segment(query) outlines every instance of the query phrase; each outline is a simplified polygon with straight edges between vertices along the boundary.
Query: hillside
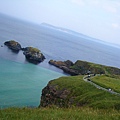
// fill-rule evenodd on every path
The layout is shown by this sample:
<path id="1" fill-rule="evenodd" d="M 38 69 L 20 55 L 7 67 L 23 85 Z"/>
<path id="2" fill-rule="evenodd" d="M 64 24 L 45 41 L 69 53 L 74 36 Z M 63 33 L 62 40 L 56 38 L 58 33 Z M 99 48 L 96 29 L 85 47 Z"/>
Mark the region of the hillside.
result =
<path id="1" fill-rule="evenodd" d="M 95 83 L 96 83 L 96 84 L 108 89 L 112 89 L 110 90 L 120 93 L 120 75 L 104 75 L 100 76 L 96 76 L 90 80 Z"/>
<path id="2" fill-rule="evenodd" d="M 74 63 L 73 62 L 69 60 L 65 61 L 60 61 L 50 60 L 49 63 L 50 64 L 55 66 L 63 70 L 64 72 L 74 76 L 74 75 L 78 75 L 93 74 L 110 74 L 114 75 L 112 74 L 120 75 L 120 69 L 118 68 L 113 67 L 109 66 L 102 65 L 89 62 L 78 60 Z"/>
<path id="3" fill-rule="evenodd" d="M 69 107 L 73 106 L 80 107 L 86 106 L 84 107 L 89 107 L 103 109 L 110 109 L 114 108 L 115 109 L 120 110 L 120 100 L 119 102 L 120 96 L 115 95 L 105 91 L 98 89 L 94 86 L 83 80 L 83 76 L 71 76 L 69 77 L 62 77 L 58 79 L 50 81 L 47 86 L 43 89 L 42 94 L 40 106 L 44 106 L 43 107 L 55 105 L 59 107 Z M 102 79 L 104 79 L 103 76 Z"/>

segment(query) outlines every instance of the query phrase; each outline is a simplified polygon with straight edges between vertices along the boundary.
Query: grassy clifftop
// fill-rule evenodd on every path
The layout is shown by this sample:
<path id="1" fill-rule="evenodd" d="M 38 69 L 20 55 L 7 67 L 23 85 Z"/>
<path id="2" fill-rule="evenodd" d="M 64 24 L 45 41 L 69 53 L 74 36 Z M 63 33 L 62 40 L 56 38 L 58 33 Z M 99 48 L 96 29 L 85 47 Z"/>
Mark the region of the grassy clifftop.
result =
<path id="1" fill-rule="evenodd" d="M 79 71 L 79 72 L 84 74 L 88 72 L 89 70 L 91 73 L 95 73 L 108 74 L 118 74 L 116 75 L 120 74 L 120 69 L 118 68 L 107 66 L 93 63 L 79 60 L 78 60 L 73 64 L 75 65 L 71 66 L 71 68 L 76 70 Z"/>
<path id="2" fill-rule="evenodd" d="M 83 81 L 83 76 L 72 76 L 70 77 L 62 77 L 58 79 L 49 82 L 49 83 L 45 89 L 43 89 L 43 92 L 41 102 L 41 106 L 49 106 L 53 104 L 57 106 L 64 107 L 75 106 L 79 107 L 84 106 L 88 107 L 104 109 L 108 109 L 112 108 L 120 110 L 120 96 L 117 96 L 102 90 L 98 89 L 94 86 L 90 84 L 87 82 Z"/>

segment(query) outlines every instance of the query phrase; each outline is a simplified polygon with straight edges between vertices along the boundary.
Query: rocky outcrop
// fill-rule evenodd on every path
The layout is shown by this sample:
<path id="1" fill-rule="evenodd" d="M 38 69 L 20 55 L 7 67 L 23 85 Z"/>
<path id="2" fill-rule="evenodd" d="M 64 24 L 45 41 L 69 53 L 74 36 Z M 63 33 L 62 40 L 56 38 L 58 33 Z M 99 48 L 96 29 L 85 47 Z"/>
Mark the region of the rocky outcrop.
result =
<path id="1" fill-rule="evenodd" d="M 84 61 L 78 60 L 74 63 L 69 60 L 65 61 L 58 61 L 50 60 L 49 63 L 50 64 L 55 66 L 61 69 L 66 73 L 70 74 L 71 75 L 78 75 L 93 74 L 113 74 L 120 75 L 120 69 L 118 68 L 106 66 L 98 64 L 88 62 Z"/>
<path id="2" fill-rule="evenodd" d="M 62 62 L 64 61 L 58 61 L 50 60 L 49 63 L 50 64 L 55 66 L 61 69 L 66 73 L 67 73 L 71 75 L 78 75 L 79 73 L 75 70 L 70 68 L 72 65 L 73 67 L 73 62 L 69 60 Z"/>
<path id="3" fill-rule="evenodd" d="M 20 52 L 18 51 L 21 50 L 21 45 L 17 42 L 13 40 L 9 40 L 11 41 L 6 41 L 4 44 L 7 46 L 9 46 L 7 47 L 16 52 Z"/>
<path id="4" fill-rule="evenodd" d="M 65 89 L 59 89 L 59 86 L 57 85 L 52 85 L 51 86 L 50 81 L 47 86 L 42 90 L 42 94 L 41 98 L 40 107 L 46 107 L 50 106 L 55 105 L 59 107 L 68 107 L 68 96 L 70 93 L 70 91 L 64 88 Z"/>
<path id="5" fill-rule="evenodd" d="M 37 64 L 41 62 L 45 59 L 45 57 L 41 52 L 39 49 L 31 47 L 22 48 L 20 44 L 17 42 L 13 40 L 9 40 L 11 41 L 7 41 L 4 43 L 7 47 L 8 45 L 8 49 L 9 47 L 12 51 L 18 53 L 21 49 L 23 52 L 23 53 L 28 61 L 32 63 Z"/>
<path id="6" fill-rule="evenodd" d="M 32 63 L 38 64 L 38 63 L 42 62 L 45 58 L 45 57 L 41 52 L 39 49 L 31 47 L 27 47 L 22 49 L 24 52 L 23 53 L 28 61 Z"/>

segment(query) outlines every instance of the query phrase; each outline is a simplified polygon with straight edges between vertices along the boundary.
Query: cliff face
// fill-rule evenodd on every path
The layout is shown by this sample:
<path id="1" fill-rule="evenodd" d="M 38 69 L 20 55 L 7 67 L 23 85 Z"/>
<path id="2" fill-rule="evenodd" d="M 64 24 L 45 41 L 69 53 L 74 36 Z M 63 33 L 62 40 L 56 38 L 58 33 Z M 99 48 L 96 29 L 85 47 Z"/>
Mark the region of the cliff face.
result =
<path id="1" fill-rule="evenodd" d="M 50 84 L 50 81 L 47 86 L 42 90 L 42 94 L 41 99 L 40 106 L 45 107 L 53 105 L 55 105 L 59 107 L 68 107 L 68 106 L 70 103 L 70 101 L 68 105 L 69 98 L 68 100 L 68 97 L 69 93 L 70 95 L 70 91 L 65 88 L 63 89 L 59 89 L 59 86 L 58 85 L 54 85 Z"/>
<path id="2" fill-rule="evenodd" d="M 99 89 L 92 85 L 88 82 L 85 82 L 82 75 L 78 76 L 73 76 L 65 77 L 61 77 L 55 80 L 50 81 L 46 87 L 42 90 L 41 100 L 40 102 L 40 106 L 38 107 L 48 107 L 52 106 L 63 107 L 68 107 L 75 106 L 80 107 L 82 106 L 91 107 L 104 109 L 108 108 L 112 108 L 119 109 L 120 111 L 120 96 L 115 95 L 117 94 L 112 94 L 106 91 Z M 115 78 L 112 78 L 110 75 L 108 79 L 118 80 L 119 77 L 115 76 Z M 107 76 L 105 75 L 101 75 L 99 79 L 103 79 L 102 80 Z"/>

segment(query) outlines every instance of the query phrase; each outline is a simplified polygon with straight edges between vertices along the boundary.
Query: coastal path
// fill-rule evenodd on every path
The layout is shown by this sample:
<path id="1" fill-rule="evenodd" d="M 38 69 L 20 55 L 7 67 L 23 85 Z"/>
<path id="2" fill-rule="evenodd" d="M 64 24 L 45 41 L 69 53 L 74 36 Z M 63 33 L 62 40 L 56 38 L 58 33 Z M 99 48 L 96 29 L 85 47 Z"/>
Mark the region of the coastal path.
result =
<path id="1" fill-rule="evenodd" d="M 120 96 L 120 93 L 115 92 L 109 88 L 110 89 L 107 89 L 98 85 L 91 81 L 91 77 L 92 78 L 96 76 L 100 76 L 100 74 L 94 75 L 95 74 L 91 74 L 89 75 L 85 75 L 83 78 L 84 81 L 89 83 L 97 88 L 108 92 L 112 94 L 114 94 Z"/>

